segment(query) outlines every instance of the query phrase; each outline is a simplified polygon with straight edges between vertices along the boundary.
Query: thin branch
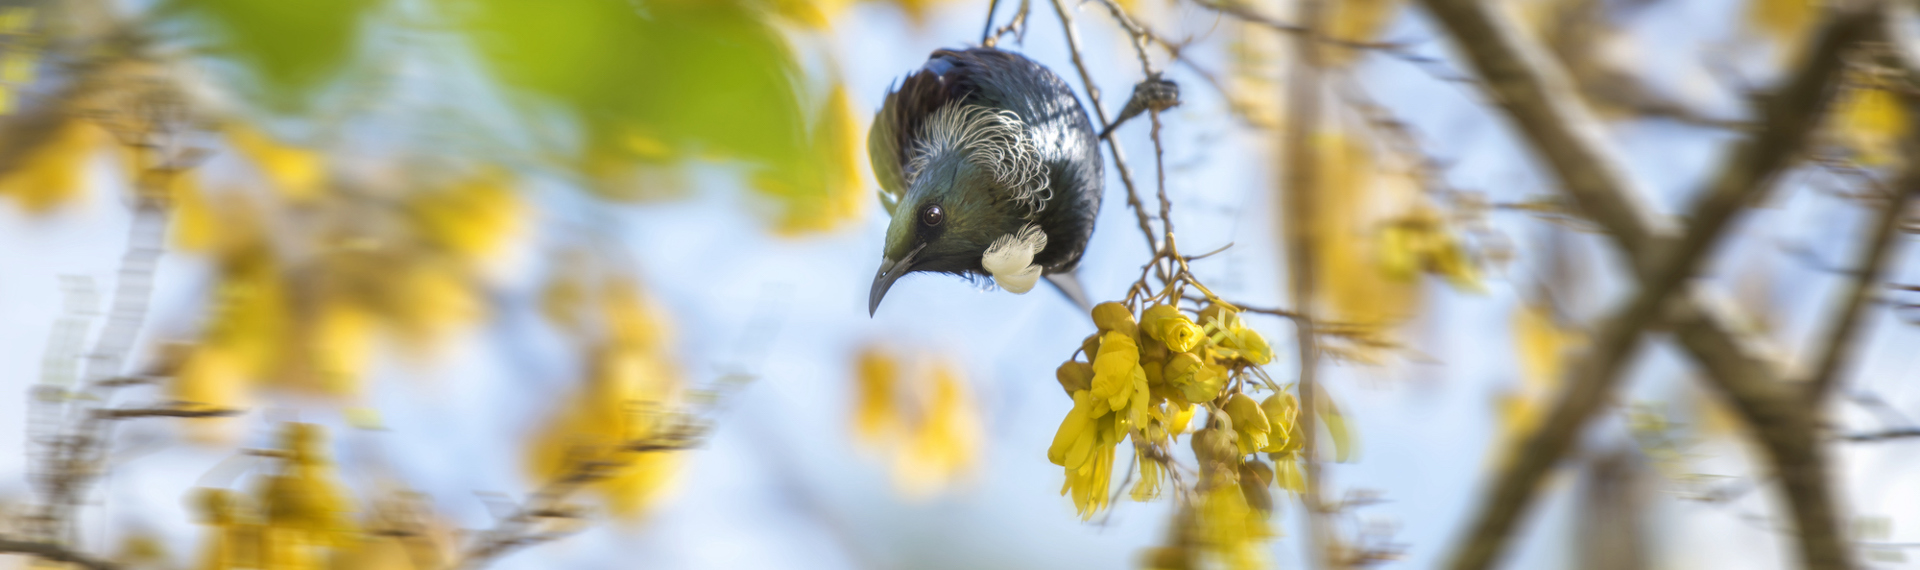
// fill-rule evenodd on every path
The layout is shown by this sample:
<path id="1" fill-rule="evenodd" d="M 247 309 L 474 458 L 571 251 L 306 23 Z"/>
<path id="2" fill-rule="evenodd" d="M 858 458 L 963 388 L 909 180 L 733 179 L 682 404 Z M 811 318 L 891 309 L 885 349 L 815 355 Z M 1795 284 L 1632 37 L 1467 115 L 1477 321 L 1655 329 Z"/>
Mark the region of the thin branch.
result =
<path id="1" fill-rule="evenodd" d="M 554 529 L 550 523 L 581 518 L 579 509 L 568 504 L 568 499 L 581 488 L 612 476 L 619 470 L 630 467 L 636 455 L 689 449 L 703 442 L 708 431 L 705 425 L 688 416 L 676 420 L 675 424 L 656 436 L 636 440 L 614 447 L 612 456 L 604 459 L 576 458 L 510 514 L 488 529 L 477 534 L 471 545 L 455 558 L 451 568 L 464 570 L 480 568 L 514 551 L 565 537 L 578 529 Z"/>
<path id="2" fill-rule="evenodd" d="M 61 545 L 50 543 L 12 540 L 0 538 L 0 553 L 20 554 L 51 562 L 73 564 L 89 570 L 118 570 L 119 566 L 110 562 L 93 558 Z"/>
<path id="3" fill-rule="evenodd" d="M 1874 432 L 1866 432 L 1846 435 L 1839 438 L 1845 441 L 1854 442 L 1881 442 L 1898 439 L 1915 438 L 1920 438 L 1920 428 L 1903 428 L 1901 429 L 1893 429 Z"/>
<path id="4" fill-rule="evenodd" d="M 243 414 L 244 410 L 228 409 L 157 408 L 120 408 L 118 409 L 99 409 L 93 411 L 93 417 L 102 420 L 122 420 L 126 419 L 160 417 L 183 418 L 198 418 L 229 417 Z"/>
<path id="5" fill-rule="evenodd" d="M 993 24 L 995 14 L 1000 3 L 1000 0 L 990 0 L 988 9 L 982 31 L 980 43 L 983 45 L 988 45 L 995 38 Z"/>
<path id="6" fill-rule="evenodd" d="M 1410 64 L 1441 81 L 1471 85 L 1477 84 L 1476 79 L 1461 74 L 1447 67 L 1443 59 L 1417 53 L 1411 50 L 1412 42 L 1376 42 L 1333 37 L 1322 34 L 1308 34 L 1308 27 L 1278 20 L 1237 3 L 1218 0 L 1194 0 L 1202 7 L 1239 20 L 1264 27 L 1280 33 L 1309 37 L 1317 43 L 1335 47 L 1379 53 Z"/>
<path id="7" fill-rule="evenodd" d="M 1090 72 L 1084 60 L 1079 34 L 1072 11 L 1066 4 L 1066 0 L 1051 0 L 1061 24 L 1068 44 L 1072 61 L 1088 95 L 1090 105 L 1098 121 L 1098 132 L 1107 131 L 1111 126 L 1100 100 L 1100 90 L 1092 79 Z M 1157 256 L 1161 248 L 1154 238 L 1148 215 L 1134 183 L 1131 170 L 1126 163 L 1123 149 L 1117 140 L 1109 138 L 1106 142 L 1127 193 L 1129 206 L 1135 211 L 1138 223 L 1151 252 Z"/>
<path id="8" fill-rule="evenodd" d="M 1855 273 L 1845 303 L 1839 310 L 1831 327 L 1825 336 L 1827 343 L 1818 353 L 1819 359 L 1805 386 L 1810 401 L 1821 402 L 1839 380 L 1847 362 L 1852 358 L 1866 310 L 1876 296 L 1876 290 L 1896 257 L 1902 237 L 1898 232 L 1899 222 L 1908 200 L 1920 194 L 1920 168 L 1909 168 L 1908 179 L 1901 181 L 1901 194 L 1885 205 L 1870 235 L 1872 239 L 1863 250 L 1860 262 L 1854 265 L 1860 269 Z"/>

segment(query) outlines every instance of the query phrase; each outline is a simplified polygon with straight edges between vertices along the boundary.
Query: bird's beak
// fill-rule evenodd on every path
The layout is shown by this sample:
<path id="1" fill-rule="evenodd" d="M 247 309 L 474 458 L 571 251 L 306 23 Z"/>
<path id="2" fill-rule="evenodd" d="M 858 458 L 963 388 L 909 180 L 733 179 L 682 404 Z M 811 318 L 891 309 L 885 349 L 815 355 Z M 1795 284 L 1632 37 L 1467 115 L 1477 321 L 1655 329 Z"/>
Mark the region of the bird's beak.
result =
<path id="1" fill-rule="evenodd" d="M 903 275 L 911 271 L 915 257 L 926 244 L 922 244 L 911 251 L 901 259 L 897 260 L 884 258 L 875 277 L 870 294 L 870 302 L 869 307 L 870 317 L 876 312 L 878 306 L 891 285 Z"/>

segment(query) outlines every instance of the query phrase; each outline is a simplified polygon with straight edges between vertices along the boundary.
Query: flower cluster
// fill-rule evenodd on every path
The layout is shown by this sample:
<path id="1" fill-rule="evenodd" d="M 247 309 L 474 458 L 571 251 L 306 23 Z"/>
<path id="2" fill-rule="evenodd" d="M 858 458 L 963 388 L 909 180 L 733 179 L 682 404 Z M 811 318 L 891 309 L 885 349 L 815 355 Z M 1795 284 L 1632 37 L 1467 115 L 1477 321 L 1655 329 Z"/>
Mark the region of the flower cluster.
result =
<path id="1" fill-rule="evenodd" d="M 1162 482 L 1179 477 L 1168 460 L 1171 443 L 1188 432 L 1197 408 L 1205 407 L 1209 418 L 1190 439 L 1200 462 L 1201 491 L 1238 481 L 1244 455 L 1294 452 L 1293 399 L 1272 385 L 1252 381 L 1266 378 L 1256 368 L 1272 361 L 1272 349 L 1261 335 L 1245 325 L 1235 308 L 1216 303 L 1189 315 L 1174 305 L 1158 304 L 1147 307 L 1137 315 L 1123 303 L 1111 302 L 1095 306 L 1093 315 L 1098 331 L 1086 339 L 1082 348 L 1091 361 L 1070 360 L 1059 367 L 1055 375 L 1075 404 L 1054 437 L 1048 458 L 1066 469 L 1064 494 L 1070 494 L 1084 519 L 1107 507 L 1115 450 L 1124 438 L 1134 443 L 1139 476 L 1131 497 L 1144 502 L 1159 495 Z M 1265 387 L 1276 392 L 1258 404 L 1247 392 Z M 1272 469 L 1263 465 L 1256 468 L 1270 474 Z M 1263 479 L 1260 493 L 1272 477 Z"/>
<path id="2" fill-rule="evenodd" d="M 1065 469 L 1066 481 L 1061 493 L 1071 496 L 1080 515 L 1088 519 L 1108 506 L 1116 449 L 1126 439 L 1135 447 L 1132 499 L 1143 502 L 1158 497 L 1169 482 L 1182 504 L 1171 545 L 1150 551 L 1148 563 L 1157 567 L 1190 567 L 1206 554 L 1236 568 L 1258 566 L 1263 558 L 1257 545 L 1272 533 L 1265 520 L 1275 504 L 1267 488 L 1273 485 L 1299 493 L 1305 480 L 1297 462 L 1302 441 L 1295 397 L 1271 381 L 1259 367 L 1274 360 L 1267 339 L 1246 325 L 1235 307 L 1217 302 L 1189 313 L 1173 304 L 1153 304 L 1136 313 L 1125 304 L 1110 301 L 1092 309 L 1097 331 L 1082 343 L 1088 361 L 1070 360 L 1059 367 L 1055 376 L 1075 404 L 1055 435 L 1048 458 Z M 1187 434 L 1198 468 L 1192 470 L 1171 460 L 1174 442 Z M 1204 407 L 1206 419 L 1195 426 L 1193 417 Z M 1182 473 L 1198 474 L 1189 488 Z M 1260 400 L 1254 394 L 1260 391 L 1271 392 Z"/>

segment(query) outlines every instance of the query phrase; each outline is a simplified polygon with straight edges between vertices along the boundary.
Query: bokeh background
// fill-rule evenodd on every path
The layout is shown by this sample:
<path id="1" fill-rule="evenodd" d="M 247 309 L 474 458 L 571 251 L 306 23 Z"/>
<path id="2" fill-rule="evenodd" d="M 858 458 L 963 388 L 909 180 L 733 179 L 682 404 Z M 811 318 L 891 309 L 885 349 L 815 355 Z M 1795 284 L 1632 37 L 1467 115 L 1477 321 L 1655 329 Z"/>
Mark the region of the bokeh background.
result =
<path id="1" fill-rule="evenodd" d="M 120 287 L 152 299 L 123 368 L 158 380 L 116 392 L 116 405 L 243 410 L 230 418 L 127 420 L 103 447 L 104 475 L 81 495 L 70 546 L 135 568 L 210 568 L 205 488 L 254 493 L 288 422 L 324 425 L 327 469 L 361 529 L 379 509 L 402 509 L 447 550 L 496 523 L 563 463 L 569 434 L 611 437 L 609 402 L 698 407 L 712 430 L 692 449 L 643 457 L 624 474 L 580 494 L 574 534 L 493 560 L 492 568 L 1131 568 L 1170 532 L 1174 501 L 1124 502 L 1083 523 L 1045 452 L 1069 407 L 1052 373 L 1094 328 L 1086 313 L 1047 289 L 1017 296 L 950 277 L 906 277 L 871 318 L 862 311 L 886 223 L 864 152 L 866 126 L 888 88 L 938 48 L 979 44 L 985 0 L 156 1 L 62 0 L 0 6 L 0 323 L 0 509 L 24 518 L 43 497 L 47 437 L 88 406 L 86 383 L 123 374 L 101 360 Z M 1325 312 L 1368 325 L 1370 342 L 1343 346 L 1320 379 L 1349 425 L 1352 456 L 1323 467 L 1327 496 L 1379 498 L 1337 516 L 1338 535 L 1373 546 L 1390 566 L 1435 567 L 1460 539 L 1504 448 L 1539 420 L 1584 335 L 1634 288 L 1609 240 L 1555 203 L 1556 185 L 1423 9 L 1390 0 L 1327 1 L 1332 33 L 1377 46 L 1334 50 L 1322 117 L 1287 115 L 1291 36 L 1193 2 L 1134 0 L 1117 3 L 1181 50 L 1148 49 L 1182 92 L 1182 105 L 1161 114 L 1166 189 L 1184 252 L 1223 251 L 1192 264 L 1217 294 L 1254 307 L 1287 307 L 1281 135 L 1304 123 L 1324 150 Z M 1509 568 L 1594 567 L 1595 520 L 1635 528 L 1647 568 L 1794 568 L 1793 540 L 1765 463 L 1683 353 L 1656 332 L 1630 367 L 1626 384 L 1551 477 L 1504 561 Z M 1776 82 L 1808 40 L 1822 7 L 1797 0 L 1492 0 L 1566 65 L 1656 211 L 1683 213 L 1749 119 L 1747 92 Z M 1881 203 L 1863 197 L 1910 163 L 1905 115 L 1892 90 L 1849 86 L 1807 153 L 1834 158 L 1797 167 L 1730 229 L 1697 283 L 1736 308 L 1787 369 L 1806 368 Z M 1862 563 L 1901 568 L 1920 537 L 1912 439 L 1832 444 L 1833 486 Z M 1913 292 L 1890 287 L 1866 310 L 1856 358 L 1828 412 L 1830 435 L 1909 427 L 1897 413 L 1920 414 Z M 1121 298 L 1149 256 L 1111 166 L 1105 208 L 1079 274 L 1096 301 Z M 1071 2 L 1090 72 L 1112 114 L 1142 75 L 1128 36 L 1100 2 Z M 1083 89 L 1051 5 L 1035 1 L 1023 33 L 1000 39 Z M 1465 261 L 1396 271 L 1375 228 L 1413 220 Z M 1279 499 L 1267 549 L 1273 567 L 1309 566 L 1303 508 Z M 1142 185 L 1155 176 L 1150 128 L 1140 119 L 1116 132 Z M 1246 316 L 1276 346 L 1275 377 L 1294 375 L 1293 326 L 1279 317 Z M 130 244 L 164 247 L 147 286 L 121 273 Z M 389 553 L 334 560 L 333 567 L 412 568 L 421 560 Z M 1885 281 L 1920 284 L 1912 251 L 1895 256 Z M 1294 22 L 1294 1 L 1224 3 Z M 0 569 L 50 564 L 0 553 Z M 874 375 L 875 359 L 896 363 L 898 375 Z M 1002 0 L 1000 26 L 1020 3 Z"/>

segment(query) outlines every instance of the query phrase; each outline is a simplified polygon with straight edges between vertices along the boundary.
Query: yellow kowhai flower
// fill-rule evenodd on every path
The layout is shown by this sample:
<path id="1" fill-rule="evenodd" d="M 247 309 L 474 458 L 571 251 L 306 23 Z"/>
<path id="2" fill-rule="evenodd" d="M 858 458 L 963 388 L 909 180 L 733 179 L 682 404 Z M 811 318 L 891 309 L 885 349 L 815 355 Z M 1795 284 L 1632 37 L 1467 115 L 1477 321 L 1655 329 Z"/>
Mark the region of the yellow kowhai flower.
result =
<path id="1" fill-rule="evenodd" d="M 1131 499 L 1137 502 L 1145 502 L 1158 497 L 1163 478 L 1163 465 L 1155 460 L 1147 458 L 1136 451 L 1139 479 L 1131 492 Z"/>
<path id="2" fill-rule="evenodd" d="M 1071 494 L 1078 511 L 1084 520 L 1105 508 L 1115 448 L 1126 432 L 1126 427 L 1108 407 L 1106 401 L 1092 395 L 1089 390 L 1074 392 L 1074 407 L 1062 423 L 1048 451 L 1050 461 L 1065 468 L 1066 482 L 1062 490 L 1063 495 Z"/>
<path id="3" fill-rule="evenodd" d="M 1198 406 L 1183 401 L 1175 401 L 1171 399 L 1166 399 L 1148 408 L 1150 420 L 1170 435 L 1184 434 Z M 1159 442 L 1157 437 L 1152 441 Z"/>
<path id="4" fill-rule="evenodd" d="M 227 140 L 240 154 L 252 162 L 282 197 L 298 202 L 318 199 L 323 194 L 326 181 L 326 168 L 324 155 L 313 150 L 284 144 L 256 130 L 245 126 L 236 125 L 227 129 Z"/>
<path id="5" fill-rule="evenodd" d="M 246 498 L 240 493 L 231 489 L 203 488 L 196 491 L 191 501 L 199 518 L 198 522 L 207 527 L 200 556 L 199 570 L 226 570 L 260 567 L 259 560 L 260 525 L 254 520 L 245 504 Z"/>
<path id="6" fill-rule="evenodd" d="M 1162 304 L 1148 308 L 1142 315 L 1142 327 L 1150 337 L 1165 344 L 1168 349 L 1177 352 L 1191 352 L 1206 338 L 1200 327 L 1172 306 Z"/>
<path id="7" fill-rule="evenodd" d="M 897 356 L 873 346 L 861 351 L 856 368 L 853 430 L 858 443 L 890 459 L 896 489 L 909 498 L 925 498 L 960 481 L 977 464 L 983 432 L 980 412 L 958 370 L 949 363 L 916 366 L 912 374 L 905 373 L 903 364 Z"/>
<path id="8" fill-rule="evenodd" d="M 896 404 L 896 387 L 899 382 L 899 363 L 891 355 L 870 347 L 859 355 L 857 365 L 855 402 L 854 433 L 863 442 L 876 445 L 881 443 L 891 428 L 900 422 Z"/>
<path id="9" fill-rule="evenodd" d="M 1194 536 L 1202 550 L 1231 569 L 1242 570 L 1267 567 L 1266 558 L 1261 544 L 1272 535 L 1266 519 L 1266 513 L 1252 507 L 1237 484 L 1220 484 L 1202 493 L 1196 509 Z"/>
<path id="10" fill-rule="evenodd" d="M 281 471 L 266 478 L 261 486 L 258 499 L 265 516 L 262 552 L 264 567 L 279 569 L 317 569 L 322 567 L 328 550 L 344 545 L 353 538 L 356 528 L 350 517 L 352 502 L 323 452 L 326 442 L 324 429 L 314 424 L 290 423 L 283 428 L 279 453 L 282 459 Z"/>
<path id="11" fill-rule="evenodd" d="M 105 139 L 102 132 L 86 121 L 75 119 L 66 119 L 57 126 L 13 168 L 0 176 L 0 197 L 13 197 L 26 212 L 38 214 L 48 212 L 77 198 L 88 183 L 86 163 L 100 143 Z"/>
<path id="12" fill-rule="evenodd" d="M 486 171 L 471 176 L 445 188 L 421 193 L 410 197 L 407 206 L 419 234 L 467 263 L 480 264 L 521 235 L 526 224 L 527 206 L 513 190 L 511 177 L 500 171 Z"/>
<path id="13" fill-rule="evenodd" d="M 1095 306 L 1092 310 L 1092 316 L 1098 329 L 1103 332 L 1121 332 L 1132 337 L 1137 331 L 1137 324 L 1131 312 L 1124 304 L 1117 302 L 1105 302 Z"/>
<path id="14" fill-rule="evenodd" d="M 897 458 L 894 471 L 896 486 L 910 497 L 924 497 L 951 486 L 970 471 L 977 461 L 983 432 L 979 418 L 980 414 L 967 390 L 964 380 L 949 366 L 936 367 L 933 377 L 932 397 L 921 406 L 925 411 L 920 420 L 907 426 L 908 434 L 903 443 L 905 449 L 893 455 Z"/>
<path id="15" fill-rule="evenodd" d="M 1131 335 L 1118 331 L 1110 331 L 1103 337 L 1098 354 L 1093 363 L 1094 375 L 1091 394 L 1102 401 L 1108 409 L 1126 412 L 1125 420 L 1131 425 L 1139 425 L 1145 421 L 1146 404 L 1149 394 L 1146 376 L 1139 361 L 1139 350 Z"/>
<path id="16" fill-rule="evenodd" d="M 1267 435 L 1267 445 L 1258 451 L 1269 453 L 1290 453 L 1299 448 L 1303 443 L 1294 438 L 1298 408 L 1297 402 L 1292 394 L 1282 393 L 1270 396 L 1260 403 L 1260 409 L 1269 423 Z"/>
<path id="17" fill-rule="evenodd" d="M 1237 441 L 1239 452 L 1243 455 L 1252 453 L 1268 446 L 1268 434 L 1271 429 L 1271 424 L 1259 405 L 1250 397 L 1243 393 L 1235 393 L 1228 401 L 1225 411 L 1231 419 L 1234 430 L 1238 436 Z"/>
<path id="18" fill-rule="evenodd" d="M 1186 402 L 1208 402 L 1218 397 L 1228 378 L 1228 372 L 1224 367 L 1217 364 L 1204 362 L 1197 356 L 1190 353 L 1181 353 L 1170 360 L 1165 367 L 1163 377 L 1168 385 L 1177 389 Z"/>
<path id="19" fill-rule="evenodd" d="M 1478 265 L 1460 238 L 1448 229 L 1446 222 L 1431 207 L 1417 207 L 1414 212 L 1396 220 L 1391 221 L 1379 231 L 1379 261 L 1381 272 L 1389 278 L 1404 283 L 1413 281 L 1422 273 L 1430 273 L 1446 279 L 1452 286 L 1465 291 L 1477 291 L 1481 289 Z"/>
<path id="20" fill-rule="evenodd" d="M 1072 392 L 1090 389 L 1093 376 L 1093 369 L 1091 364 L 1075 360 L 1071 360 L 1062 364 L 1056 371 L 1056 379 L 1061 384 L 1067 395 L 1071 396 Z"/>
<path id="21" fill-rule="evenodd" d="M 1233 310 L 1215 304 L 1202 313 L 1205 323 L 1202 330 L 1211 333 L 1209 339 L 1218 353 L 1228 358 L 1237 358 L 1255 365 L 1264 365 L 1272 362 L 1273 354 L 1271 348 L 1263 336 L 1246 325 L 1243 319 Z"/>

